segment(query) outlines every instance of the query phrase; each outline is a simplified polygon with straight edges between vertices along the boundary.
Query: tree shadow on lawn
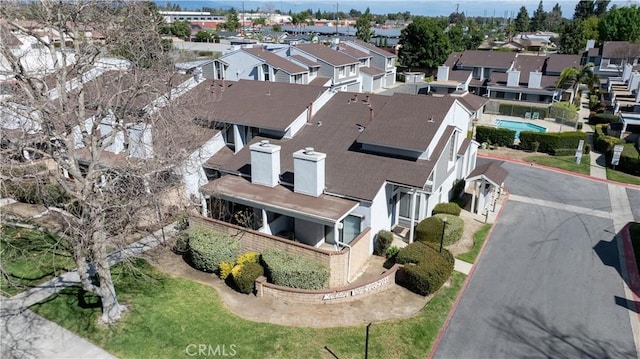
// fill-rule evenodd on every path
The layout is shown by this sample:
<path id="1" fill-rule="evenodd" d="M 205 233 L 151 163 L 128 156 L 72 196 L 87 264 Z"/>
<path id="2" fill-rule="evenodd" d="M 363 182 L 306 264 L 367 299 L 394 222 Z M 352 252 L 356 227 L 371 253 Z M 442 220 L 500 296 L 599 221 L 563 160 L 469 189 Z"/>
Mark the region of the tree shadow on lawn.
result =
<path id="1" fill-rule="evenodd" d="M 594 359 L 609 358 L 638 358 L 634 346 L 626 346 L 620 342 L 609 341 L 592 338 L 581 325 L 577 327 L 570 332 L 564 331 L 555 326 L 535 308 L 513 307 L 507 307 L 505 311 L 491 321 L 491 325 L 505 338 L 516 345 L 510 348 L 514 350 L 514 357 L 530 357 L 563 358 L 590 358 Z"/>

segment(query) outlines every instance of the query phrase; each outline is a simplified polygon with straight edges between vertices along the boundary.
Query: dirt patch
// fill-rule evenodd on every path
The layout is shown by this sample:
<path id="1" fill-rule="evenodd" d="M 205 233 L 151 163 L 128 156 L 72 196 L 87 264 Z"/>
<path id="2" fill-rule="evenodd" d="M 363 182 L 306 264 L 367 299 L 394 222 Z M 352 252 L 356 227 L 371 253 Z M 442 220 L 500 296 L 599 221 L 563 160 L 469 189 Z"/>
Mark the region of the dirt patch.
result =
<path id="1" fill-rule="evenodd" d="M 500 147 L 492 150 L 486 149 L 478 149 L 478 154 L 489 156 L 503 157 L 513 159 L 520 160 L 524 161 L 527 157 L 534 156 L 547 156 L 551 157 L 549 154 L 537 152 L 531 152 L 520 150 L 513 149 L 506 147 Z"/>

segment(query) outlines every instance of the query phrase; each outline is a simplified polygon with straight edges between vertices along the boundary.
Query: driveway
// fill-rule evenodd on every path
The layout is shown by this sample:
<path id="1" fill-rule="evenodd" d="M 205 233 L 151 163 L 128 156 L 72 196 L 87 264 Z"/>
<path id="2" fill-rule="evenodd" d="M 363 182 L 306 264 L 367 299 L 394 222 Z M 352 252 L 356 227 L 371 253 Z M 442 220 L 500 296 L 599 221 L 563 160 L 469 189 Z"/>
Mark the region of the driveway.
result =
<path id="1" fill-rule="evenodd" d="M 616 233 L 610 212 L 612 208 L 608 185 L 576 177 L 511 163 L 502 163 L 510 173 L 505 185 L 511 194 L 463 295 L 435 352 L 434 358 L 505 358 L 538 357 L 569 358 L 581 357 L 594 358 L 637 358 L 627 303 L 620 271 L 618 245 L 614 238 Z M 636 190 L 627 190 L 630 203 L 640 197 Z M 636 203 L 631 205 L 636 220 L 640 220 L 639 211 L 633 209 Z"/>

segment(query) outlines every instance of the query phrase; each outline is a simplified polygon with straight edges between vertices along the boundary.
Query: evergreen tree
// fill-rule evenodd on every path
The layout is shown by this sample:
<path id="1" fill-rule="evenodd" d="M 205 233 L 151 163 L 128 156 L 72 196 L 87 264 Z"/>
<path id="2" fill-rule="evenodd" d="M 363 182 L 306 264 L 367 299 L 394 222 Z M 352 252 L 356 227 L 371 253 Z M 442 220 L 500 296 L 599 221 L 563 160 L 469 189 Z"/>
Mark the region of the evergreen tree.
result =
<path id="1" fill-rule="evenodd" d="M 573 18 L 576 20 L 583 20 L 593 15 L 594 15 L 595 1 L 593 0 L 580 0 L 576 5 Z"/>
<path id="2" fill-rule="evenodd" d="M 586 39 L 584 39 L 583 30 L 583 20 L 575 20 L 572 22 L 566 22 L 560 32 L 560 37 L 558 45 L 558 52 L 562 54 L 578 54 L 585 50 L 586 44 Z"/>
<path id="3" fill-rule="evenodd" d="M 603 16 L 599 23 L 599 33 L 601 41 L 628 41 L 632 42 L 640 40 L 640 7 L 633 5 L 628 7 L 615 7 L 613 8 Z"/>
<path id="4" fill-rule="evenodd" d="M 542 0 L 540 0 L 538 7 L 535 11 L 531 20 L 531 24 L 530 29 L 532 31 L 540 31 L 547 30 L 547 26 L 546 19 L 547 15 L 544 9 Z"/>
<path id="5" fill-rule="evenodd" d="M 398 60 L 405 66 L 409 68 L 426 68 L 433 69 L 440 65 L 444 62 L 451 51 L 451 45 L 448 37 L 444 32 L 445 25 L 439 19 L 416 16 L 411 24 L 401 31 L 400 42 L 401 46 Z"/>
<path id="6" fill-rule="evenodd" d="M 374 34 L 371 24 L 373 21 L 373 17 L 370 13 L 368 6 L 364 13 L 357 20 L 355 25 L 356 29 L 356 38 L 357 38 L 363 41 L 368 42 Z"/>
<path id="7" fill-rule="evenodd" d="M 522 6 L 519 11 L 518 14 L 515 19 L 515 29 L 517 33 L 526 32 L 528 32 L 530 28 L 530 19 L 528 13 L 528 12 L 525 6 Z"/>
<path id="8" fill-rule="evenodd" d="M 562 24 L 562 11 L 560 6 L 557 2 L 552 10 L 547 13 L 546 20 L 546 29 L 555 32 L 559 32 Z"/>
<path id="9" fill-rule="evenodd" d="M 594 14 L 598 16 L 602 16 L 607 12 L 607 8 L 610 2 L 610 0 L 596 0 L 594 12 Z"/>

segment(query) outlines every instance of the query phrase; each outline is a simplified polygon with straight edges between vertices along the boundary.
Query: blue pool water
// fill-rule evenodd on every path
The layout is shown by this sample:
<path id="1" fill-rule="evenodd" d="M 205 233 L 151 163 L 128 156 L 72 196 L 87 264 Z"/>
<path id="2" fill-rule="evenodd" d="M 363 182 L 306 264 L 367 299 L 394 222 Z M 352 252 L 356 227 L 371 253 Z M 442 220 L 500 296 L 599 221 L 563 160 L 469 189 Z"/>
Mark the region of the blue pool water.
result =
<path id="1" fill-rule="evenodd" d="M 512 130 L 516 132 L 515 139 L 519 139 L 520 132 L 525 131 L 542 132 L 546 132 L 547 128 L 533 124 L 524 122 L 504 120 L 497 120 L 495 125 L 499 128 L 504 128 Z"/>

